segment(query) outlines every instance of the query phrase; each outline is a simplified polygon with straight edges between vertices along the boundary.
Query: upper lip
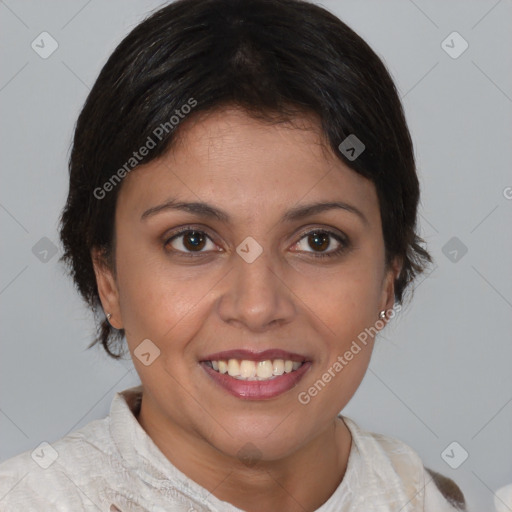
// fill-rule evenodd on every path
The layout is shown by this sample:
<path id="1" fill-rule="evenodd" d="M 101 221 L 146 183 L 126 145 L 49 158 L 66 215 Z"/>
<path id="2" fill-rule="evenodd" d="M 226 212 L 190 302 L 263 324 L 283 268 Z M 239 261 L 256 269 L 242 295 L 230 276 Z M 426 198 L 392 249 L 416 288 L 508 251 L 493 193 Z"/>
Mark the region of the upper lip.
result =
<path id="1" fill-rule="evenodd" d="M 279 349 L 270 349 L 261 351 L 242 349 L 234 349 L 236 350 L 231 350 L 214 353 L 201 358 L 200 361 L 214 361 L 234 359 L 241 360 L 259 361 L 280 359 L 301 362 L 305 362 L 310 360 L 309 358 L 303 355 L 286 351 Z"/>

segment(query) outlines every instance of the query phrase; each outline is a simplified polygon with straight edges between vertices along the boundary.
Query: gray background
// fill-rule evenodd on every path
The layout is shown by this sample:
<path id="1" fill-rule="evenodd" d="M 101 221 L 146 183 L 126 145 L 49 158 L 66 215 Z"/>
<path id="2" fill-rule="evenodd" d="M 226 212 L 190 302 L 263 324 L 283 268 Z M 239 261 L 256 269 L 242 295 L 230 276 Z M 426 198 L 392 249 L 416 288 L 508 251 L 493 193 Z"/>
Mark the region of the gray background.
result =
<path id="1" fill-rule="evenodd" d="M 511 155 L 512 67 L 512 0 L 446 1 L 437 0 L 347 1 L 324 0 L 323 5 L 338 15 L 361 35 L 386 62 L 400 90 L 416 148 L 422 190 L 421 231 L 437 263 L 432 272 L 417 284 L 413 302 L 390 324 L 378 341 L 366 379 L 344 412 L 367 429 L 399 438 L 413 447 L 428 466 L 456 480 L 474 511 L 492 509 L 493 491 L 512 481 L 512 346 L 511 342 L 512 284 L 510 266 L 512 259 L 512 194 Z M 83 1 L 6 1 L 0 2 L 1 66 L 0 74 L 1 158 L 0 220 L 2 233 L 0 288 L 1 335 L 0 386 L 0 461 L 35 447 L 42 441 L 52 442 L 96 418 L 106 417 L 115 392 L 140 383 L 130 361 L 114 362 L 99 349 L 85 350 L 93 334 L 93 320 L 57 260 L 61 253 L 57 232 L 58 218 L 67 194 L 67 160 L 75 119 L 103 63 L 120 40 L 150 11 L 163 3 L 147 0 Z M 455 30 L 469 43 L 469 48 L 455 60 L 442 49 L 441 42 Z M 45 60 L 30 45 L 45 30 L 58 42 L 58 49 Z M 466 449 L 470 457 L 455 470 L 440 455 L 453 440 L 461 445 L 449 454 L 456 461 Z M 448 44 L 459 50 L 460 41 Z"/>

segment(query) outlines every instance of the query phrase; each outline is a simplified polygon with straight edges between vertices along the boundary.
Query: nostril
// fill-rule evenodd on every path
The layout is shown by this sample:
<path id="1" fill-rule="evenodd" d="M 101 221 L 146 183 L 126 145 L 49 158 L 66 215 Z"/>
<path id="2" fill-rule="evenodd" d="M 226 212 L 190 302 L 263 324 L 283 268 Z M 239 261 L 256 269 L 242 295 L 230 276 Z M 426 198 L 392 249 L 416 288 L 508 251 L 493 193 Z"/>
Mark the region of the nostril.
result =
<path id="1" fill-rule="evenodd" d="M 116 505 L 112 504 L 111 504 L 110 508 L 110 512 L 122 512 Z"/>

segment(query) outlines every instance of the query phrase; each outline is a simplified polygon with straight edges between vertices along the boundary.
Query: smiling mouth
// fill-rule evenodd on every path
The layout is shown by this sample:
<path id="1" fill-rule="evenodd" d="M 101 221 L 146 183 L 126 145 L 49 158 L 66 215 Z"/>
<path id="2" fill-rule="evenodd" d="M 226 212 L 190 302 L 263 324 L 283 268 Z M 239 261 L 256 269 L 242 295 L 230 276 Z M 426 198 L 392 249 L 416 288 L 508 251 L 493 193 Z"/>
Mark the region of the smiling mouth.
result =
<path id="1" fill-rule="evenodd" d="M 219 374 L 226 374 L 238 380 L 249 381 L 269 381 L 285 374 L 289 374 L 295 372 L 303 365 L 305 361 L 293 361 L 289 359 L 269 359 L 260 361 L 256 361 L 244 359 L 235 359 L 224 359 L 203 361 L 204 365 L 209 367 Z"/>

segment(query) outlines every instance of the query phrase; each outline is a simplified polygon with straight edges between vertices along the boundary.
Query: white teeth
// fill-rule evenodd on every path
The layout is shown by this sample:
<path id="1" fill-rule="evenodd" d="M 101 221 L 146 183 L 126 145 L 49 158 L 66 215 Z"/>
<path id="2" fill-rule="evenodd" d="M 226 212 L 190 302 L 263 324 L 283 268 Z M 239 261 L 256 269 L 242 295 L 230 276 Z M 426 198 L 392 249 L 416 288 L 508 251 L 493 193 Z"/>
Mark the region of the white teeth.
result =
<path id="1" fill-rule="evenodd" d="M 246 379 L 251 378 L 256 376 L 256 369 L 255 364 L 251 361 L 246 360 L 242 360 L 240 364 L 240 376 L 246 378 Z"/>
<path id="2" fill-rule="evenodd" d="M 271 377 L 273 373 L 273 366 L 272 361 L 268 360 L 264 360 L 266 361 L 262 361 L 258 362 L 256 367 L 257 369 L 257 376 L 261 378 L 267 379 Z"/>
<path id="3" fill-rule="evenodd" d="M 228 374 L 233 377 L 236 376 L 240 375 L 240 366 L 239 362 L 235 359 L 230 359 L 228 362 Z"/>
<path id="4" fill-rule="evenodd" d="M 273 361 L 273 374 L 277 376 L 282 375 L 284 372 L 284 361 L 281 359 L 277 359 Z"/>
<path id="5" fill-rule="evenodd" d="M 303 363 L 295 361 L 279 359 L 259 361 L 230 359 L 226 360 L 211 361 L 212 368 L 222 374 L 228 373 L 230 376 L 240 380 L 247 380 L 251 381 L 258 380 L 270 380 L 285 373 L 290 373 L 298 369 Z"/>

